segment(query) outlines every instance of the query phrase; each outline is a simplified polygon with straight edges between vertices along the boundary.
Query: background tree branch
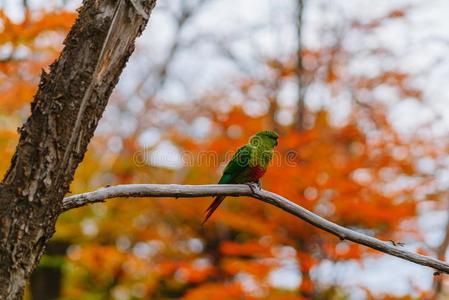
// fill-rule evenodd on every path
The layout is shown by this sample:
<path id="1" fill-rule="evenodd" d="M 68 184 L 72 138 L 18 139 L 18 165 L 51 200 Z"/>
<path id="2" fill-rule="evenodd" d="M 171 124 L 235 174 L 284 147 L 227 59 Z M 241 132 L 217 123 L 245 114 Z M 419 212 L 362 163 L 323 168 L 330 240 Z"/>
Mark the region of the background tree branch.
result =
<path id="1" fill-rule="evenodd" d="M 279 195 L 268 191 L 253 189 L 246 185 L 187 185 L 165 184 L 130 184 L 128 185 L 120 185 L 103 188 L 96 191 L 66 197 L 63 202 L 63 207 L 64 211 L 90 204 L 98 202 L 102 202 L 109 198 L 126 197 L 168 197 L 185 198 L 223 195 L 240 197 L 241 196 L 246 196 L 254 198 L 275 206 L 303 220 L 312 225 L 337 236 L 342 240 L 348 240 L 405 260 L 421 265 L 430 267 L 442 272 L 449 274 L 449 265 L 444 262 L 437 259 L 425 256 L 403 249 L 397 244 L 392 241 L 383 241 L 339 225 L 321 217 Z"/>

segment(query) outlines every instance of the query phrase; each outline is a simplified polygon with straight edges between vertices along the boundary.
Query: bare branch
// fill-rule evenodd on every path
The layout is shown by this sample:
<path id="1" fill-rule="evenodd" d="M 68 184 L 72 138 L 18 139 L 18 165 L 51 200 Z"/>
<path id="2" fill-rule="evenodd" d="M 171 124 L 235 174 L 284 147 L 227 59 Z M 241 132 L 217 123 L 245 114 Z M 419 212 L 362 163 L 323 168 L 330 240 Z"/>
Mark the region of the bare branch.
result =
<path id="1" fill-rule="evenodd" d="M 341 226 L 325 219 L 313 213 L 281 196 L 271 192 L 263 190 L 252 190 L 248 185 L 186 185 L 164 184 L 132 184 L 128 185 L 119 185 L 100 189 L 96 191 L 67 197 L 63 201 L 63 205 L 64 211 L 89 204 L 103 201 L 110 198 L 125 197 L 180 197 L 187 198 L 224 195 L 227 196 L 248 196 L 257 199 L 275 206 L 303 220 L 312 225 L 337 236 L 342 240 L 348 240 L 405 260 L 421 265 L 430 267 L 442 272 L 449 274 L 449 265 L 444 262 L 434 258 L 425 256 L 400 248 L 390 241 L 383 241 Z"/>

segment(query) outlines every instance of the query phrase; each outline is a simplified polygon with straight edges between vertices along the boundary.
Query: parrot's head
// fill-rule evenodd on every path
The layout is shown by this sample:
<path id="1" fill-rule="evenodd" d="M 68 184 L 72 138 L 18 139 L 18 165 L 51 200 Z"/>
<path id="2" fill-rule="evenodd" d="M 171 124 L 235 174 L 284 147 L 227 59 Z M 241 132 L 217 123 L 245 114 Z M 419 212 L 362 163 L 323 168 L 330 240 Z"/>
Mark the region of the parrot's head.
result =
<path id="1" fill-rule="evenodd" d="M 262 145 L 266 147 L 273 148 L 278 145 L 278 140 L 279 136 L 276 132 L 267 130 L 265 131 L 261 131 L 252 136 L 249 143 L 255 146 L 259 146 Z"/>

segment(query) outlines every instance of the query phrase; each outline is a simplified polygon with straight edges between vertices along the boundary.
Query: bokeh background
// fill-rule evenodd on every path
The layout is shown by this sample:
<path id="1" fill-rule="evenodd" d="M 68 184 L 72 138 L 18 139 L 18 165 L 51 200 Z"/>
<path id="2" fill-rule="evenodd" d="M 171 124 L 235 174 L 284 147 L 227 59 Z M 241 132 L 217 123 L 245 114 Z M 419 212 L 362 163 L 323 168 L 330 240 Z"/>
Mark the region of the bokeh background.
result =
<path id="1" fill-rule="evenodd" d="M 256 131 L 266 129 L 276 130 L 281 136 L 276 159 L 263 179 L 263 186 L 337 223 L 381 239 L 404 242 L 407 249 L 445 260 L 449 244 L 448 198 L 449 68 L 449 2 L 445 0 L 243 0 L 160 0 L 115 91 L 71 187 L 72 194 L 123 183 L 170 183 L 207 184 L 217 182 L 228 157 Z M 447 278 L 434 275 L 432 270 L 349 243 L 314 228 L 280 210 L 251 199 L 229 197 L 205 227 L 200 226 L 204 211 L 212 199 L 117 199 L 67 212 L 59 219 L 56 232 L 27 290 L 27 299 L 414 299 L 449 299 Z M 75 20 L 79 0 L 0 0 L 0 173 L 6 171 L 18 139 L 17 129 L 25 120 L 42 71 L 57 57 L 66 34 Z"/>

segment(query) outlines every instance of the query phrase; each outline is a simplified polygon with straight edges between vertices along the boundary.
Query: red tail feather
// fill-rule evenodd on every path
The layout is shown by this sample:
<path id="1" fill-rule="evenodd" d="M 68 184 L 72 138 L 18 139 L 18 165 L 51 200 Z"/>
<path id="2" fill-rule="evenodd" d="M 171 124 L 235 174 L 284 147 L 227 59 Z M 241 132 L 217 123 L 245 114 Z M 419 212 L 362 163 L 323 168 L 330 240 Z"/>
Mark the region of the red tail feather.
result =
<path id="1" fill-rule="evenodd" d="M 219 206 L 225 198 L 225 196 L 219 196 L 214 199 L 214 200 L 207 209 L 206 211 L 206 215 L 204 220 L 202 223 L 203 226 L 210 217 L 213 213 Z"/>

